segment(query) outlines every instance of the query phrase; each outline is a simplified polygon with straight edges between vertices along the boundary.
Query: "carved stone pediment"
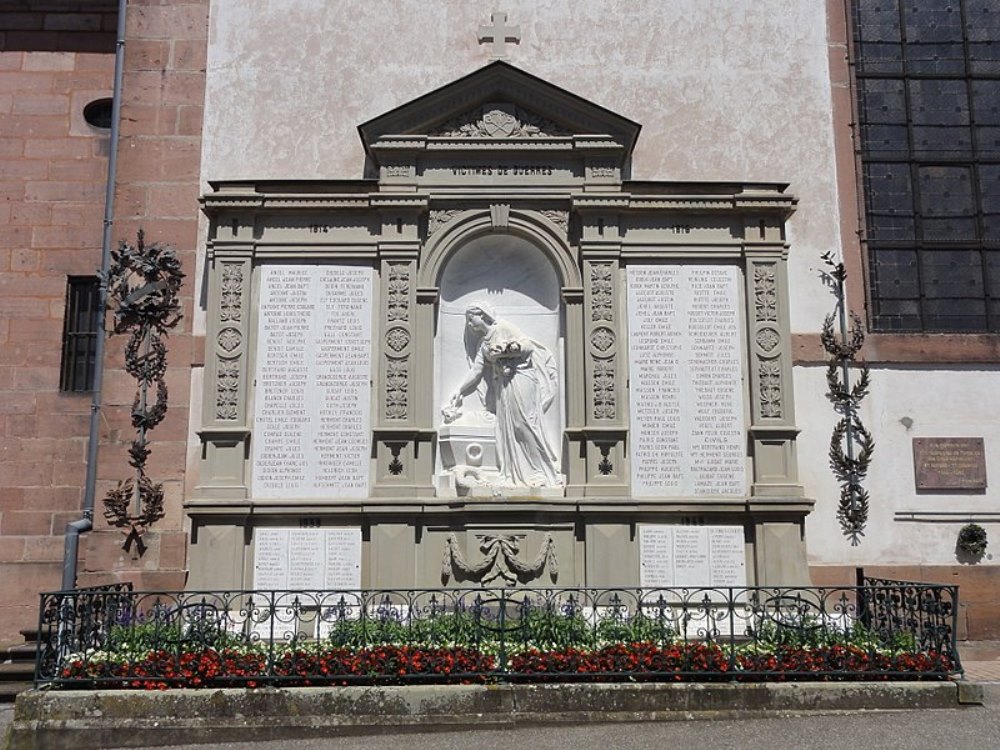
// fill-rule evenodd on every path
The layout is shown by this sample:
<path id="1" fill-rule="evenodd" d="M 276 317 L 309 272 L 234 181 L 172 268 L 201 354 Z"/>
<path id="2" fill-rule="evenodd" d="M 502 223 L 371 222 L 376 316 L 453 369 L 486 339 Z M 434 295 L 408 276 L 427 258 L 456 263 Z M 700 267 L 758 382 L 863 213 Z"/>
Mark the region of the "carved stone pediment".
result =
<path id="1" fill-rule="evenodd" d="M 571 136 L 600 136 L 626 156 L 631 153 L 641 127 L 637 123 L 505 62 L 496 61 L 468 75 L 385 113 L 358 127 L 367 152 L 372 153 L 372 146 L 394 144 L 398 137 L 435 137 L 529 139 Z"/>
<path id="2" fill-rule="evenodd" d="M 451 119 L 429 132 L 428 136 L 474 138 L 535 138 L 572 136 L 571 131 L 542 116 L 508 102 L 497 102 L 483 105 L 457 117 Z"/>

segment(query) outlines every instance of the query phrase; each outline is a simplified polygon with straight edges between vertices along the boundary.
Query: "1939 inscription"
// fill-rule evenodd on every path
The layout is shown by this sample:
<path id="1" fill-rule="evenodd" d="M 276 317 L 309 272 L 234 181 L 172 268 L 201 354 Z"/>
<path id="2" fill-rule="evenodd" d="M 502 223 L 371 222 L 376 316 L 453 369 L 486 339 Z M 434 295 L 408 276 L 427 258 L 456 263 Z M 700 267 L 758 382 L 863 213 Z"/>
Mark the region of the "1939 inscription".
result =
<path id="1" fill-rule="evenodd" d="M 914 438 L 913 443 L 913 450 L 916 490 L 972 490 L 985 491 L 987 484 L 984 442 L 983 438 Z"/>

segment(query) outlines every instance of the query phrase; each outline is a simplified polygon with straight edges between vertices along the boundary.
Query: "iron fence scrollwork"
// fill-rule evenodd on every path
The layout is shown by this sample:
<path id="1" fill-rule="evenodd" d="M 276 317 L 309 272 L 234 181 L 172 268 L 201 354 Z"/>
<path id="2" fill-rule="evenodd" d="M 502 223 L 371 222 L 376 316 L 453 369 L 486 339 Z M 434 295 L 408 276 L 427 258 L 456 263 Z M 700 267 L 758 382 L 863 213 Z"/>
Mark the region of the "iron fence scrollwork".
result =
<path id="1" fill-rule="evenodd" d="M 66 688 L 120 687 L 141 688 L 461 682 L 588 680 L 663 680 L 944 679 L 961 670 L 955 640 L 958 587 L 864 579 L 863 585 L 848 587 L 525 588 L 325 591 L 135 591 L 123 585 L 42 594 L 36 684 Z"/>

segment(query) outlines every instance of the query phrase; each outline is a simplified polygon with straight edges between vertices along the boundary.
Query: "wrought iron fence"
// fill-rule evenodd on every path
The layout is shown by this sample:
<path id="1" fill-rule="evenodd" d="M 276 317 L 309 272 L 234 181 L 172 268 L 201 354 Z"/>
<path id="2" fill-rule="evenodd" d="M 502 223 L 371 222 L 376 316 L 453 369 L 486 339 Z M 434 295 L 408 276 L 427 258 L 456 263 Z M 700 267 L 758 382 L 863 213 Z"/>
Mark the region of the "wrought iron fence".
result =
<path id="1" fill-rule="evenodd" d="M 416 681 L 454 682 L 588 680 L 660 680 L 943 679 L 961 670 L 955 639 L 958 587 L 870 580 L 860 587 L 603 589 L 581 588 L 329 591 L 134 591 L 126 585 L 42 594 L 35 684 L 77 688 L 104 687 L 150 688 L 216 686 L 376 684 Z"/>

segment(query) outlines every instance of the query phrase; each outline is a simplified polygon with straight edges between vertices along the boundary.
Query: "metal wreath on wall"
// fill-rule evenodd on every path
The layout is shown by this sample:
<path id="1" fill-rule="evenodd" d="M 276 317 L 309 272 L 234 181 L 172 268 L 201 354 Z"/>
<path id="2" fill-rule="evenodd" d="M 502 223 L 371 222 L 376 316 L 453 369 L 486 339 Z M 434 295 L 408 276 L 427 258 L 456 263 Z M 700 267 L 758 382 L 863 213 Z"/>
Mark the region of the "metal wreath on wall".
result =
<path id="1" fill-rule="evenodd" d="M 854 313 L 850 313 L 851 322 L 849 327 L 844 288 L 846 273 L 844 263 L 835 261 L 829 251 L 820 257 L 832 269 L 827 273 L 834 283 L 838 304 L 838 310 L 825 316 L 821 334 L 822 345 L 830 357 L 827 370 L 828 397 L 841 417 L 832 433 L 829 450 L 830 466 L 841 487 L 841 492 L 837 515 L 843 532 L 851 541 L 852 546 L 858 546 L 867 524 L 869 507 L 869 493 L 862 485 L 867 473 L 875 447 L 874 439 L 858 416 L 859 405 L 868 392 L 870 385 L 870 372 L 866 362 L 856 363 L 857 355 L 863 345 L 865 338 L 861 319 Z M 859 377 L 853 386 L 849 383 L 852 365 L 858 367 Z M 839 314 L 839 337 L 835 331 L 835 317 Z"/>
<path id="2" fill-rule="evenodd" d="M 134 247 L 121 240 L 118 249 L 111 252 L 111 265 L 106 280 L 109 304 L 114 310 L 114 334 L 128 333 L 130 337 L 125 350 L 125 370 L 139 382 L 131 413 L 131 423 L 137 434 L 129 449 L 129 463 L 135 470 L 135 475 L 122 481 L 104 498 L 105 510 L 104 515 L 110 525 L 121 528 L 126 537 L 122 547 L 128 552 L 135 544 L 137 554 L 141 556 L 146 549 L 142 538 L 148 527 L 164 516 L 162 483 L 154 483 L 147 477 L 145 469 L 150 452 L 147 433 L 163 421 L 167 411 L 168 390 L 164 380 L 167 350 L 164 339 L 182 318 L 178 294 L 184 275 L 172 248 L 159 244 L 145 245 L 144 234 L 140 229 Z"/>

